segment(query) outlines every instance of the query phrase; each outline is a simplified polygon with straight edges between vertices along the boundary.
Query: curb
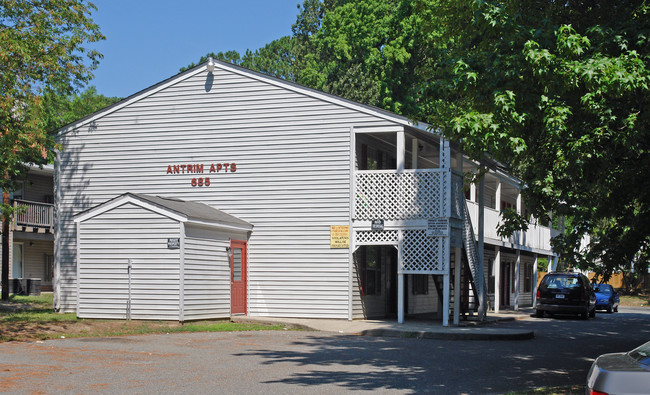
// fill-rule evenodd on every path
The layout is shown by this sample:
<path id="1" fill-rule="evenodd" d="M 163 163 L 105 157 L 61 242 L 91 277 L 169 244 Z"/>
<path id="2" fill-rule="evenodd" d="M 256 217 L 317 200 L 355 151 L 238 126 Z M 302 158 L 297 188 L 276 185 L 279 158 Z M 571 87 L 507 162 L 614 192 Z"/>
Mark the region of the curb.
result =
<path id="1" fill-rule="evenodd" d="M 297 329 L 329 333 L 336 333 L 346 335 L 351 335 L 377 337 L 409 338 L 422 339 L 451 340 L 528 340 L 535 338 L 534 331 L 512 329 L 504 331 L 492 330 L 489 328 L 481 329 L 476 327 L 503 321 L 515 321 L 516 317 L 504 317 L 500 320 L 496 320 L 484 323 L 476 323 L 468 327 L 471 331 L 454 328 L 441 331 L 418 331 L 382 328 L 376 329 L 368 329 L 357 332 L 345 333 L 330 331 L 324 331 L 305 324 L 292 323 L 278 320 L 250 319 L 246 317 L 233 316 L 230 320 L 233 322 L 269 325 L 283 325 L 290 329 Z"/>

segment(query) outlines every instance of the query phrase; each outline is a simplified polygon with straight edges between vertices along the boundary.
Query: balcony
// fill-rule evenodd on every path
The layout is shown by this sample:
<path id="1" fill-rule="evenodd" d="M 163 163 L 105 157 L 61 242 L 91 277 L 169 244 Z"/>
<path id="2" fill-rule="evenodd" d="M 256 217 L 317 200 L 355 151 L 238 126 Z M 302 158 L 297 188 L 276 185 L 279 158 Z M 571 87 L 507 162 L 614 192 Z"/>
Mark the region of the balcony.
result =
<path id="1" fill-rule="evenodd" d="M 32 232 L 37 233 L 53 233 L 53 204 L 21 200 L 14 200 L 14 207 L 18 209 L 18 214 L 15 214 L 13 224 L 14 231 Z"/>
<path id="2" fill-rule="evenodd" d="M 420 220 L 444 216 L 446 195 L 444 191 L 445 174 L 449 173 L 440 169 L 424 170 L 406 170 L 399 172 L 393 170 L 355 171 L 355 196 L 354 219 L 360 221 L 369 221 L 375 219 L 383 219 L 389 221 Z"/>
<path id="3" fill-rule="evenodd" d="M 543 226 L 534 223 L 530 223 L 527 231 L 515 232 L 509 239 L 504 239 L 497 235 L 497 227 L 500 217 L 499 211 L 491 208 L 484 208 L 484 236 L 486 240 L 490 240 L 492 245 L 493 243 L 514 244 L 514 248 L 519 248 L 524 247 L 524 249 L 550 251 L 550 239 L 557 235 L 559 231 Z M 478 215 L 479 207 L 478 203 L 467 201 L 468 208 L 475 234 L 478 234 L 477 223 L 478 225 Z"/>
<path id="4" fill-rule="evenodd" d="M 445 216 L 447 203 L 451 205 L 450 215 L 452 219 L 462 220 L 464 208 L 462 204 L 464 198 L 462 174 L 452 171 L 451 184 L 447 192 L 445 176 L 449 171 L 438 169 L 419 169 L 400 172 L 393 170 L 355 171 L 355 196 L 354 219 L 369 226 L 369 220 L 382 219 L 393 224 L 408 221 L 412 226 L 417 225 L 426 227 L 426 219 Z M 497 226 L 499 222 L 499 211 L 486 207 L 484 217 L 484 235 L 486 242 L 514 248 L 540 252 L 550 252 L 550 240 L 559 232 L 532 222 L 526 232 L 517 232 L 506 240 L 497 235 Z M 468 208 L 475 235 L 478 235 L 478 203 L 467 201 Z"/>

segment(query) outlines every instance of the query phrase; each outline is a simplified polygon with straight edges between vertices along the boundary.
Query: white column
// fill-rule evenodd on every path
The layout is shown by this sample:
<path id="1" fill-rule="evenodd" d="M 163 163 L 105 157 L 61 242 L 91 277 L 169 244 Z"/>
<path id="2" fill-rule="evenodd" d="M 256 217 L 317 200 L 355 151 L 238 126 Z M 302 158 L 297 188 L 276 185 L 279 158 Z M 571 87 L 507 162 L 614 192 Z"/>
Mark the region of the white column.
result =
<path id="1" fill-rule="evenodd" d="M 482 176 L 479 183 L 479 202 L 478 225 L 478 249 L 479 261 L 477 273 L 476 285 L 478 293 L 479 303 L 479 320 L 481 321 L 485 319 L 486 311 L 486 291 L 484 285 L 484 220 L 485 198 L 485 177 Z"/>
<path id="2" fill-rule="evenodd" d="M 454 250 L 455 255 L 454 264 L 454 295 L 453 318 L 453 325 L 458 327 L 460 319 L 460 298 L 461 294 L 460 289 L 461 285 L 462 253 L 462 247 L 455 247 Z M 456 170 L 462 174 L 463 170 L 463 157 L 462 152 L 458 151 L 456 157 Z M 461 200 L 462 204 L 465 204 L 464 197 L 457 197 Z"/>
<path id="3" fill-rule="evenodd" d="M 500 286 L 501 272 L 501 254 L 499 246 L 495 246 L 495 257 L 493 266 L 495 274 L 495 291 L 494 308 L 494 312 L 498 314 L 500 307 L 500 302 L 501 296 L 500 292 L 501 290 Z"/>
<path id="4" fill-rule="evenodd" d="M 412 161 L 411 165 L 412 169 L 417 169 L 418 167 L 418 150 L 419 152 L 418 146 L 419 144 L 418 139 L 414 138 L 412 140 L 412 145 L 411 149 L 412 153 Z"/>
<path id="5" fill-rule="evenodd" d="M 442 325 L 446 327 L 449 326 L 449 319 L 450 285 L 450 276 L 448 272 L 443 275 L 443 310 Z"/>
<path id="6" fill-rule="evenodd" d="M 460 298 L 461 294 L 460 290 L 461 276 L 461 258 L 462 250 L 460 247 L 456 247 L 455 250 L 454 273 L 454 294 L 453 323 L 454 327 L 459 325 L 460 315 Z"/>
<path id="7" fill-rule="evenodd" d="M 532 307 L 535 308 L 536 306 L 537 280 L 538 262 L 538 256 L 536 252 L 534 255 L 534 261 L 532 271 L 532 303 Z"/>
<path id="8" fill-rule="evenodd" d="M 497 182 L 495 196 L 495 210 L 500 211 L 501 209 L 501 194 L 502 184 L 500 179 L 497 179 Z"/>
<path id="9" fill-rule="evenodd" d="M 399 324 L 404 324 L 404 313 L 405 309 L 404 302 L 404 276 L 402 272 L 403 250 L 403 235 L 402 231 L 398 231 L 398 259 L 397 292 L 397 303 L 398 305 L 397 320 Z"/>
<path id="10" fill-rule="evenodd" d="M 404 131 L 396 132 L 396 163 L 398 172 L 403 172 L 405 168 L 405 135 Z"/>
<path id="11" fill-rule="evenodd" d="M 549 258 L 548 272 L 552 272 L 556 271 L 558 263 L 559 257 L 559 255 L 557 254 L 553 254 L 553 256 Z"/>
<path id="12" fill-rule="evenodd" d="M 471 183 L 470 186 L 470 199 L 468 199 L 472 202 L 476 202 L 478 200 L 476 199 L 477 193 L 476 183 Z"/>
<path id="13" fill-rule="evenodd" d="M 397 320 L 399 324 L 404 324 L 404 312 L 405 308 L 404 303 L 404 275 L 398 271 L 397 280 L 397 289 L 398 315 Z"/>
<path id="14" fill-rule="evenodd" d="M 403 235 L 401 231 L 399 233 L 398 258 L 398 274 L 397 278 L 398 286 L 397 290 L 398 294 L 397 300 L 398 304 L 398 323 L 402 324 L 404 321 L 404 276 L 402 272 L 403 250 Z M 404 131 L 396 132 L 396 156 L 397 172 L 403 172 L 405 168 L 405 135 Z"/>
<path id="15" fill-rule="evenodd" d="M 515 286 L 514 305 L 514 309 L 516 312 L 519 308 L 520 283 L 520 270 L 521 258 L 521 254 L 520 250 L 516 251 L 515 275 Z"/>

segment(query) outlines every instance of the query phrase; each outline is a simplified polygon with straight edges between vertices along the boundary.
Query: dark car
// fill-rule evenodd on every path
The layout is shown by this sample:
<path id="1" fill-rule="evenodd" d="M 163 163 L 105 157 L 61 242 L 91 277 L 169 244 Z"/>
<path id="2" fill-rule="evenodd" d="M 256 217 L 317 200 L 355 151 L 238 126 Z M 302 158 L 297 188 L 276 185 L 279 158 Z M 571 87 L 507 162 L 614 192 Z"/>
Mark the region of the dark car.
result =
<path id="1" fill-rule="evenodd" d="M 536 299 L 536 317 L 543 317 L 544 313 L 555 314 L 578 314 L 584 319 L 595 316 L 596 308 L 596 296 L 587 277 L 579 273 L 553 272 L 545 275 L 538 288 Z"/>
<path id="2" fill-rule="evenodd" d="M 650 393 L 650 341 L 633 350 L 625 353 L 604 354 L 598 357 L 592 365 L 587 377 L 586 394 L 592 395 L 599 394 L 603 395 L 614 394 L 646 394 Z"/>
<path id="3" fill-rule="evenodd" d="M 611 285 L 607 284 L 599 284 L 594 290 L 597 298 L 596 305 L 596 309 L 601 310 L 605 310 L 609 313 L 618 312 L 619 300 L 619 294 Z"/>

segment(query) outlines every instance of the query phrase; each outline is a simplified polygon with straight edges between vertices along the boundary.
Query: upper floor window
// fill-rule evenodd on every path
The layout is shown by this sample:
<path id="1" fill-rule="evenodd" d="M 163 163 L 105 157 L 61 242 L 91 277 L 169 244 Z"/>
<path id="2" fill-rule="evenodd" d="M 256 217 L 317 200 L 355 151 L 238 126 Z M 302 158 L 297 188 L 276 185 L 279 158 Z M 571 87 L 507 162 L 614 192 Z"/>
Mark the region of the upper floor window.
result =
<path id="1" fill-rule="evenodd" d="M 24 198 L 24 191 L 25 187 L 23 181 L 18 181 L 18 186 L 10 195 L 12 199 L 17 200 L 23 200 Z"/>

